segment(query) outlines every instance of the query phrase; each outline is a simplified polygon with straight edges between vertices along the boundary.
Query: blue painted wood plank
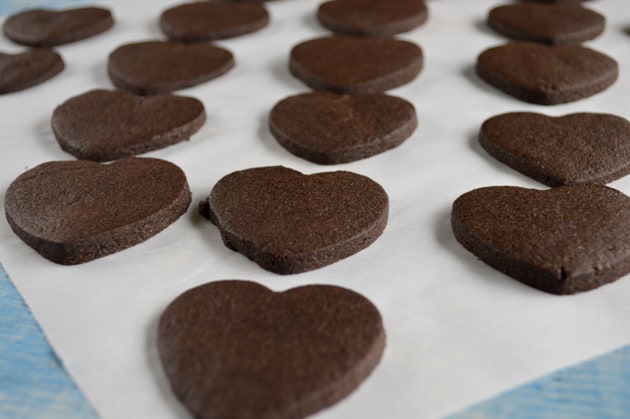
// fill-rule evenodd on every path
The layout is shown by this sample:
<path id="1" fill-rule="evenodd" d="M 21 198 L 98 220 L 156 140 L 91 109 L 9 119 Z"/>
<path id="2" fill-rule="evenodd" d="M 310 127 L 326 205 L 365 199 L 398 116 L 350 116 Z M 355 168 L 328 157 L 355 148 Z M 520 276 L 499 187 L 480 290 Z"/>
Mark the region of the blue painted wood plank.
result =
<path id="1" fill-rule="evenodd" d="M 448 419 L 488 419 L 499 418 L 522 419 L 623 419 L 630 418 L 630 345 L 586 362 L 555 372 L 454 415 L 449 416 Z"/>
<path id="2" fill-rule="evenodd" d="M 98 417 L 68 374 L 50 346 L 36 321 L 0 264 L 0 418 L 25 419 L 29 418 L 63 419 L 91 419 Z"/>
<path id="3" fill-rule="evenodd" d="M 80 3 L 85 3 L 87 0 L 0 0 L 0 15 L 8 15 L 29 8 L 38 8 L 42 7 L 51 8 L 55 8 L 69 6 Z"/>

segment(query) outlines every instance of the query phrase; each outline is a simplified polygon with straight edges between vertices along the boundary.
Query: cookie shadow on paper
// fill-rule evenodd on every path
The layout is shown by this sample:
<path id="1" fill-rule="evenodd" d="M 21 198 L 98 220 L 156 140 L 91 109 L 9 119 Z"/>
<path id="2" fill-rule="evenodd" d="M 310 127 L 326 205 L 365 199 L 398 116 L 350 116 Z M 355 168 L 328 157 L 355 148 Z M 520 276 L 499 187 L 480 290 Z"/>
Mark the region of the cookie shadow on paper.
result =
<path id="1" fill-rule="evenodd" d="M 75 157 L 61 149 L 61 147 L 57 141 L 51 127 L 51 121 L 50 116 L 37 122 L 34 127 L 34 134 L 39 143 L 46 153 L 52 157 L 50 160 L 74 160 Z"/>
<path id="2" fill-rule="evenodd" d="M 271 68 L 271 73 L 274 78 L 293 90 L 297 93 L 310 89 L 306 86 L 300 81 L 292 75 L 289 69 L 289 55 L 287 52 L 287 55 L 281 59 L 276 60 L 272 63 Z"/>
<path id="3" fill-rule="evenodd" d="M 468 144 L 470 149 L 479 157 L 484 160 L 487 165 L 496 171 L 508 174 L 514 173 L 514 171 L 508 168 L 502 163 L 497 160 L 490 155 L 485 150 L 481 145 L 479 141 L 479 131 L 475 130 L 468 135 Z"/>
<path id="4" fill-rule="evenodd" d="M 476 58 L 474 63 L 466 66 L 461 70 L 461 74 L 471 83 L 481 90 L 490 94 L 497 95 L 497 89 L 489 85 L 483 80 L 479 77 L 476 71 Z"/>

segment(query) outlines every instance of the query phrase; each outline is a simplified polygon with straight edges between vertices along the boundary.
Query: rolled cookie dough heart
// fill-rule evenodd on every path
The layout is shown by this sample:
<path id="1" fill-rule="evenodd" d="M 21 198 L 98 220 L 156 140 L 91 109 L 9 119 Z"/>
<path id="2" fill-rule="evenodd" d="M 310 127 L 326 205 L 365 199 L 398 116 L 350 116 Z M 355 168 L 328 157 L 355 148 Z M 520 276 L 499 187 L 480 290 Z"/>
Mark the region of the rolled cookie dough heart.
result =
<path id="1" fill-rule="evenodd" d="M 200 212 L 217 226 L 226 246 L 243 254 L 267 270 L 282 274 L 298 273 L 322 267 L 349 256 L 367 247 L 378 238 L 386 226 L 388 213 L 388 197 L 382 187 L 367 177 L 344 171 L 330 172 L 308 175 L 283 167 L 262 167 L 235 172 L 223 177 L 213 188 L 208 198 L 200 203 Z"/>
<path id="2" fill-rule="evenodd" d="M 522 173 L 550 186 L 558 186 L 571 183 L 607 183 L 630 173 L 630 122 L 620 117 L 607 114 L 585 113 L 572 114 L 560 117 L 552 117 L 540 114 L 527 112 L 516 112 L 498 115 L 487 120 L 482 124 L 479 137 L 480 144 L 495 158 Z"/>
<path id="3" fill-rule="evenodd" d="M 141 96 L 125 91 L 93 90 L 67 100 L 54 110 L 51 123 L 53 131 L 61 148 L 80 159 L 103 161 L 113 160 L 158 149 L 186 140 L 202 126 L 205 121 L 204 105 L 196 99 L 182 96 L 166 95 Z"/>
<path id="4" fill-rule="evenodd" d="M 51 261 L 66 265 L 83 263 L 125 249 L 148 239 L 167 227 L 181 216 L 189 206 L 191 198 L 185 175 L 179 167 L 163 160 L 131 157 L 106 165 L 90 161 L 60 161 L 44 163 L 25 172 L 12 182 L 5 193 L 5 214 L 11 228 L 24 242 Z"/>
<path id="5" fill-rule="evenodd" d="M 630 198 L 618 191 L 601 185 L 591 184 L 574 184 L 543 191 L 516 187 L 487 187 L 474 190 L 459 197 L 453 204 L 451 219 L 452 228 L 456 238 L 464 247 L 492 267 L 526 284 L 544 291 L 556 294 L 571 294 L 590 290 L 611 282 L 630 272 Z"/>
<path id="6" fill-rule="evenodd" d="M 325 92 L 311 92 L 288 97 L 275 105 L 270 114 L 269 123 L 271 132 L 280 144 L 295 155 L 320 164 L 333 164 L 349 162 L 372 156 L 398 146 L 412 134 L 417 125 L 415 109 L 412 104 L 403 99 L 378 93 L 359 95 L 341 95 Z"/>
<path id="7" fill-rule="evenodd" d="M 198 85 L 220 76 L 224 74 L 234 67 L 233 55 L 229 51 L 209 43 L 186 44 L 167 41 L 147 41 L 123 45 L 117 48 L 109 55 L 108 66 L 109 77 L 115 86 L 127 90 L 140 94 L 147 94 L 164 93 Z"/>
<path id="8" fill-rule="evenodd" d="M 476 71 L 480 78 L 506 93 L 523 101 L 545 105 L 550 105 L 571 102 L 591 96 L 604 90 L 614 83 L 618 76 L 618 63 L 606 55 L 580 45 L 558 46 L 549 46 L 533 43 L 515 41 L 498 47 L 491 48 L 480 54 L 477 60 Z"/>
<path id="9" fill-rule="evenodd" d="M 163 366 L 174 392 L 197 418 L 302 418 L 337 402 L 352 392 L 366 378 L 379 362 L 385 346 L 385 334 L 379 312 L 370 301 L 355 292 L 335 286 L 316 285 L 297 287 L 279 294 L 253 282 L 232 280 L 206 284 L 185 292 L 173 301 L 161 315 L 158 328 L 158 349 Z"/>

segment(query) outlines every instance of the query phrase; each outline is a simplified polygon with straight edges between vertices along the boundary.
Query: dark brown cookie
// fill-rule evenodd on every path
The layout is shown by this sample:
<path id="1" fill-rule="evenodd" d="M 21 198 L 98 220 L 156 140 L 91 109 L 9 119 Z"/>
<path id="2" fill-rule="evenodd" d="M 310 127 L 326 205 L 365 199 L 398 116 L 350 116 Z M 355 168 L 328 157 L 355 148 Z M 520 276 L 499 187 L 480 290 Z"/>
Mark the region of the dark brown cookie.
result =
<path id="1" fill-rule="evenodd" d="M 398 146 L 412 134 L 417 125 L 416 113 L 412 104 L 400 98 L 378 93 L 359 95 L 342 95 L 326 92 L 312 92 L 289 97 L 276 104 L 270 114 L 269 123 L 270 131 L 279 143 L 293 154 L 319 164 L 333 164 L 349 162 L 369 157 Z"/>
<path id="2" fill-rule="evenodd" d="M 556 294 L 571 294 L 590 290 L 611 282 L 630 272 L 630 199 L 620 192 L 602 185 L 588 184 L 575 184 L 543 191 L 514 187 L 490 187 L 473 190 L 461 196 L 454 202 L 451 221 L 455 237 L 464 247 L 492 267 L 526 284 L 544 291 Z"/>
<path id="3" fill-rule="evenodd" d="M 262 4 L 250 3 L 210 2 L 206 1 L 182 4 L 165 10 L 160 17 L 160 26 L 165 35 L 170 39 L 175 41 L 192 42 L 208 41 L 235 37 L 256 31 L 268 25 L 269 21 L 269 14 Z"/>
<path id="4" fill-rule="evenodd" d="M 114 50 L 109 56 L 108 67 L 109 76 L 115 86 L 140 94 L 164 93 L 198 85 L 222 75 L 234 67 L 234 60 L 231 52 L 208 43 L 187 44 L 164 41 L 148 41 L 123 45 Z"/>
<path id="5" fill-rule="evenodd" d="M 53 131 L 61 148 L 78 158 L 99 161 L 113 160 L 162 148 L 186 140 L 202 126 L 205 121 L 204 105 L 196 99 L 187 97 L 168 95 L 140 96 L 124 91 L 93 90 L 67 100 L 54 110 L 51 123 Z"/>
<path id="6" fill-rule="evenodd" d="M 428 10 L 423 0 L 330 0 L 319 5 L 317 17 L 322 25 L 334 32 L 348 35 L 369 36 L 388 36 L 410 31 L 426 22 L 428 15 Z"/>
<path id="7" fill-rule="evenodd" d="M 576 45 L 564 46 L 548 46 L 525 42 L 511 42 L 504 45 L 486 50 L 477 58 L 476 73 L 485 81 L 510 95 L 527 102 L 545 105 L 550 105 L 571 102 L 593 95 L 604 90 L 615 82 L 618 76 L 618 63 L 608 56 L 588 48 Z"/>
<path id="8" fill-rule="evenodd" d="M 556 4 L 549 5 L 537 4 L 531 4 L 512 4 L 495 7 L 489 13 L 487 20 L 488 26 L 500 33 L 514 39 L 536 42 L 551 45 L 561 45 L 576 44 L 596 38 L 605 30 L 605 17 L 598 13 L 580 6 Z"/>
<path id="9" fill-rule="evenodd" d="M 200 212 L 217 226 L 226 246 L 243 254 L 267 270 L 282 274 L 298 273 L 322 267 L 349 256 L 367 247 L 379 237 L 386 226 L 388 214 L 388 196 L 380 185 L 365 176 L 343 171 L 321 173 L 308 175 L 283 167 L 263 167 L 234 172 L 224 177 L 215 185 L 207 199 L 200 203 Z"/>
<path id="10" fill-rule="evenodd" d="M 253 282 L 232 280 L 209 283 L 189 290 L 178 297 L 169 305 L 160 317 L 157 344 L 162 364 L 174 392 L 197 419 L 221 418 L 303 418 L 339 401 L 355 390 L 377 365 L 385 348 L 386 337 L 379 311 L 370 301 L 355 292 L 335 286 L 319 285 L 304 286 L 277 293 Z"/>
<path id="11" fill-rule="evenodd" d="M 480 129 L 479 141 L 489 154 L 511 167 L 549 186 L 556 186 L 573 183 L 607 183 L 630 173 L 630 122 L 620 117 L 607 114 L 583 113 L 572 114 L 561 117 L 551 117 L 535 113 L 518 112 L 499 115 L 485 121 Z"/>
<path id="12" fill-rule="evenodd" d="M 306 41 L 295 46 L 290 52 L 290 70 L 293 75 L 315 90 L 326 90 L 338 93 L 349 93 L 354 94 L 380 92 L 403 85 L 415 79 L 422 70 L 423 62 L 423 54 L 421 48 L 413 43 L 385 37 L 367 37 L 331 36 Z"/>
<path id="13" fill-rule="evenodd" d="M 591 0 L 520 0 L 521 2 L 532 3 L 546 3 L 550 4 L 554 3 L 559 4 L 577 4 L 587 2 Z"/>
<path id="14" fill-rule="evenodd" d="M 46 47 L 55 46 L 75 42 L 105 32 L 115 24 L 111 12 L 106 9 L 95 7 L 84 7 L 56 11 L 52 10 L 36 9 L 27 10 L 9 17 L 3 24 L 3 31 L 7 37 L 17 43 L 29 46 Z"/>
<path id="15" fill-rule="evenodd" d="M 153 236 L 178 219 L 188 208 L 191 198 L 185 175 L 178 166 L 163 160 L 131 157 L 106 165 L 88 161 L 61 161 L 45 163 L 27 171 L 14 180 L 5 193 L 5 214 L 11 228 L 24 242 L 46 258 L 54 262 L 67 265 L 83 263 L 128 248 Z"/>
<path id="16" fill-rule="evenodd" d="M 13 54 L 0 53 L 0 94 L 4 94 L 22 90 L 41 83 L 53 77 L 63 71 L 65 65 L 60 55 L 52 50 L 46 49 L 34 49 L 23 53 Z"/>

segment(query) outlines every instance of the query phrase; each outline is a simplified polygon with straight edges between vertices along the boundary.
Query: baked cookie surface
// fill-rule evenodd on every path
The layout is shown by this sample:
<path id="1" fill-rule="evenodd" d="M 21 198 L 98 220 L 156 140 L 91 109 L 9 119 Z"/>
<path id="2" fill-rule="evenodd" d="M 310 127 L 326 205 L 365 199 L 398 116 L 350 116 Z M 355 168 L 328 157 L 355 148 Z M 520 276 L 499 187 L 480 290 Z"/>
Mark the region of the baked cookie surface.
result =
<path id="1" fill-rule="evenodd" d="M 514 41 L 503 45 L 485 50 L 477 58 L 476 71 L 478 76 L 489 84 L 516 98 L 528 102 L 545 105 L 551 105 L 571 102 L 591 96 L 608 88 L 618 79 L 619 70 L 617 62 L 607 55 L 579 45 L 559 46 L 548 46 L 527 42 Z"/>
<path id="2" fill-rule="evenodd" d="M 425 23 L 428 17 L 428 10 L 424 0 L 331 0 L 323 3 L 319 6 L 317 16 L 320 23 L 327 28 L 336 33 L 363 36 L 389 36 L 409 31 Z"/>
<path id="3" fill-rule="evenodd" d="M 203 124 L 206 118 L 203 104 L 199 100 L 189 97 L 161 94 L 149 96 L 141 96 L 122 90 L 109 91 L 100 89 L 90 91 L 67 100 L 56 108 L 53 113 L 51 123 L 54 134 L 62 149 L 80 159 L 99 161 L 108 161 L 139 154 L 158 149 L 189 139 Z"/>
<path id="4" fill-rule="evenodd" d="M 5 193 L 5 214 L 11 228 L 24 242 L 46 258 L 56 263 L 68 265 L 83 263 L 120 251 L 144 241 L 158 233 L 179 218 L 189 206 L 191 198 L 186 178 L 181 169 L 172 163 L 156 159 L 130 157 L 107 165 L 85 160 L 73 161 L 59 161 L 44 163 L 23 173 L 12 182 Z"/>
<path id="5" fill-rule="evenodd" d="M 482 124 L 479 136 L 479 142 L 487 152 L 500 161 L 528 176 L 550 186 L 559 186 L 572 183 L 597 183 L 604 184 L 624 176 L 630 172 L 630 122 L 618 116 L 608 114 L 586 113 L 579 113 L 556 117 L 528 112 L 514 112 L 491 117 Z"/>
<path id="6" fill-rule="evenodd" d="M 220 179 L 213 188 L 208 198 L 200 203 L 200 213 L 216 225 L 226 246 L 245 255 L 266 270 L 281 274 L 299 273 L 322 267 L 347 257 L 369 246 L 381 235 L 387 223 L 389 202 L 388 196 L 381 186 L 367 177 L 346 171 L 328 172 L 308 175 L 280 166 L 250 169 L 234 172 Z"/>
<path id="7" fill-rule="evenodd" d="M 559 294 L 571 294 L 587 291 L 614 281 L 630 272 L 630 198 L 618 191 L 601 185 L 591 184 L 574 184 L 541 191 L 517 187 L 499 186 L 476 189 L 464 194 L 454 201 L 451 216 L 451 224 L 455 237 L 464 247 L 490 266 L 528 285 L 550 293 Z"/>
<path id="8" fill-rule="evenodd" d="M 309 40 L 298 44 L 291 50 L 289 68 L 293 75 L 315 90 L 324 90 L 333 92 L 354 94 L 382 92 L 409 83 L 419 75 L 423 66 L 423 56 L 422 49 L 414 43 L 386 37 L 358 37 L 336 35 Z"/>
<path id="9" fill-rule="evenodd" d="M 410 136 L 418 125 L 414 106 L 403 99 L 378 93 L 359 95 L 339 95 L 327 92 L 311 92 L 288 97 L 275 105 L 270 113 L 269 124 L 271 132 L 279 143 L 293 154 L 319 164 L 333 164 L 344 163 L 369 157 L 398 146 Z"/>
<path id="10" fill-rule="evenodd" d="M 88 38 L 109 30 L 115 24 L 112 14 L 108 9 L 97 7 L 83 7 L 59 10 L 30 9 L 11 16 L 3 23 L 3 32 L 8 38 L 17 43 L 28 46 L 37 47 L 51 47 L 71 43 Z"/>
<path id="11" fill-rule="evenodd" d="M 114 50 L 109 56 L 108 63 L 108 74 L 114 86 L 140 94 L 147 94 L 166 93 L 198 85 L 223 75 L 234 67 L 234 59 L 232 53 L 227 50 L 209 43 L 186 44 L 167 41 L 148 41 L 122 45 Z"/>
<path id="12" fill-rule="evenodd" d="M 0 53 L 0 94 L 10 93 L 26 89 L 49 80 L 64 70 L 65 66 L 63 59 L 58 53 L 48 49 L 34 49 L 22 53 L 10 54 L 4 53 Z"/>
<path id="13" fill-rule="evenodd" d="M 547 5 L 531 3 L 503 5 L 496 7 L 489 12 L 487 20 L 488 26 L 505 36 L 515 39 L 551 45 L 559 45 L 578 44 L 596 38 L 605 30 L 605 17 L 595 11 L 574 5 L 558 4 Z"/>
<path id="14" fill-rule="evenodd" d="M 349 394 L 366 378 L 379 362 L 385 346 L 385 334 L 379 310 L 366 298 L 355 292 L 335 286 L 321 285 L 303 286 L 279 293 L 252 282 L 232 280 L 210 283 L 188 290 L 171 303 L 160 316 L 157 344 L 162 364 L 174 392 L 196 418 L 299 418 L 307 416 L 335 403 Z"/>
<path id="15" fill-rule="evenodd" d="M 228 2 L 207 1 L 201 2 L 185 3 L 165 10 L 160 17 L 160 28 L 172 41 L 191 42 L 201 42 L 235 37 L 257 31 L 268 25 L 270 19 L 269 14 L 262 4 L 243 2 Z"/>

